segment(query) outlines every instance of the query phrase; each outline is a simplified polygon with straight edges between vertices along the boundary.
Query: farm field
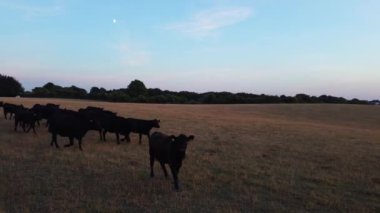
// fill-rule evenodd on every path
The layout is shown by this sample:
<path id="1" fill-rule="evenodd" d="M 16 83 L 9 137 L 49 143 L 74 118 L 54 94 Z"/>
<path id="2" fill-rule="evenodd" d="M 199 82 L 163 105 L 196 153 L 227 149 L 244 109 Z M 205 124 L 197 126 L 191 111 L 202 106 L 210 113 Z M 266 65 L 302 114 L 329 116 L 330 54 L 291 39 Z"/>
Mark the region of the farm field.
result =
<path id="1" fill-rule="evenodd" d="M 36 134 L 13 131 L 13 121 L 5 120 L 1 112 L 0 121 L 0 212 L 118 212 L 122 211 L 161 212 L 264 212 L 268 211 L 295 212 L 315 211 L 328 212 L 380 212 L 380 106 L 310 104 L 242 105 L 175 105 L 115 103 L 77 100 L 24 98 L 0 98 L 0 102 L 21 103 L 29 107 L 35 104 L 56 103 L 62 108 L 77 109 L 91 105 L 117 112 L 120 116 L 148 119 L 161 119 L 161 128 L 152 130 L 172 134 L 192 134 L 196 137 L 188 146 L 186 158 L 183 163 L 179 176 L 182 189 L 178 192 L 174 191 L 171 179 L 165 179 L 159 164 L 155 164 L 155 178 L 149 178 L 148 140 L 145 136 L 139 146 L 137 134 L 132 134 L 131 143 L 123 142 L 117 146 L 114 134 L 108 133 L 107 142 L 100 142 L 98 132 L 89 131 L 83 141 L 83 152 L 79 151 L 78 144 L 68 148 L 62 146 L 68 142 L 67 138 L 58 137 L 59 150 L 49 145 L 51 140 L 43 121 Z"/>

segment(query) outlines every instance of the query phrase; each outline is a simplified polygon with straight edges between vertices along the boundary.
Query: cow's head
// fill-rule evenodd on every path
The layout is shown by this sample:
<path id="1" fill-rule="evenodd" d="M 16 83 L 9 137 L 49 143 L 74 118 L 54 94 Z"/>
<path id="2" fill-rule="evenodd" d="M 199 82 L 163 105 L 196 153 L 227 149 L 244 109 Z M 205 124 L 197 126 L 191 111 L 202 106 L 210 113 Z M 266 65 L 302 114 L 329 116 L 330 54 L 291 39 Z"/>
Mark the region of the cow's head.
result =
<path id="1" fill-rule="evenodd" d="M 153 120 L 152 121 L 152 126 L 156 128 L 160 128 L 160 124 L 159 126 L 160 120 L 156 119 L 155 119 Z"/>
<path id="2" fill-rule="evenodd" d="M 170 138 L 171 136 L 172 141 L 175 145 L 177 151 L 181 153 L 185 154 L 187 147 L 188 142 L 189 142 L 195 139 L 193 135 L 187 136 L 183 134 L 181 134 L 178 136 L 171 135 Z"/>

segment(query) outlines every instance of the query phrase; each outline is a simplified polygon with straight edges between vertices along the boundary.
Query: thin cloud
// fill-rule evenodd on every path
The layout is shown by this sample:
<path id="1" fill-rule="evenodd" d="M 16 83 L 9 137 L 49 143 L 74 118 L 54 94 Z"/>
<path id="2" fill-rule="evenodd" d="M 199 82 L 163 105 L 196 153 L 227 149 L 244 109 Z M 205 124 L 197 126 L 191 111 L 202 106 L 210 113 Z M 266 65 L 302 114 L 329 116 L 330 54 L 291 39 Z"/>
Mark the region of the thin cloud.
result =
<path id="1" fill-rule="evenodd" d="M 0 5 L 1 7 L 5 7 L 11 10 L 19 12 L 29 18 L 35 17 L 39 17 L 54 16 L 61 14 L 64 10 L 64 9 L 63 5 L 59 4 L 56 2 L 54 2 L 50 5 L 38 5 L 31 3 L 26 3 L 11 1 L 4 1 L 0 0 Z"/>
<path id="2" fill-rule="evenodd" d="M 132 66 L 141 66 L 147 64 L 151 59 L 151 53 L 147 51 L 124 43 L 125 44 L 121 44 L 116 48 L 120 51 L 121 55 L 121 63 L 125 65 Z"/>
<path id="3" fill-rule="evenodd" d="M 252 9 L 245 7 L 236 7 L 238 8 L 221 9 L 217 9 L 205 10 L 197 13 L 192 16 L 189 20 L 177 23 L 172 24 L 166 27 L 168 29 L 177 31 L 183 33 L 187 35 L 199 37 L 200 36 L 205 36 L 210 35 L 216 31 L 220 29 L 225 27 L 230 26 L 243 21 L 250 17 L 253 13 Z"/>

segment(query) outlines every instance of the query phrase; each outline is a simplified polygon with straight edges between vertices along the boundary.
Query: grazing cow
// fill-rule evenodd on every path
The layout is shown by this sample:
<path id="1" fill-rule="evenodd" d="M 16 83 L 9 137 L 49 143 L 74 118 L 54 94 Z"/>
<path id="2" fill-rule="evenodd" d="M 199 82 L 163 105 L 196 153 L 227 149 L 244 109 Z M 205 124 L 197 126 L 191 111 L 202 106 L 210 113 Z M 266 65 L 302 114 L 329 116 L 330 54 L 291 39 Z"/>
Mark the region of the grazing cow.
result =
<path id="1" fill-rule="evenodd" d="M 52 135 L 51 147 L 55 143 L 56 148 L 59 148 L 57 141 L 57 135 L 70 138 L 70 143 L 63 146 L 67 147 L 72 146 L 74 142 L 74 138 L 78 140 L 79 148 L 82 152 L 82 140 L 83 136 L 87 133 L 87 131 L 94 127 L 97 124 L 93 120 L 86 118 L 85 114 L 69 110 L 60 110 L 49 118 L 49 128 L 48 130 Z"/>
<path id="2" fill-rule="evenodd" d="M 20 109 L 22 110 L 18 110 L 15 114 L 15 123 L 14 130 L 17 131 L 17 128 L 19 124 L 21 125 L 24 131 L 29 132 L 32 128 L 35 135 L 36 134 L 37 134 L 35 130 L 35 125 L 38 120 L 38 118 L 37 114 L 30 110 L 26 109 Z M 29 129 L 27 131 L 26 128 L 27 124 L 29 127 Z"/>
<path id="3" fill-rule="evenodd" d="M 7 119 L 7 115 L 10 114 L 10 119 L 12 119 L 12 117 L 18 110 L 23 109 L 24 109 L 23 105 L 19 105 L 4 103 L 3 106 L 3 110 L 5 119 Z"/>
<path id="4" fill-rule="evenodd" d="M 171 136 L 159 132 L 155 132 L 150 136 L 149 145 L 150 163 L 151 173 L 151 177 L 154 177 L 153 167 L 154 165 L 154 161 L 157 160 L 161 165 L 163 171 L 166 177 L 168 177 L 167 171 L 164 164 L 169 164 L 174 181 L 174 186 L 177 191 L 179 189 L 178 180 L 178 174 L 180 169 L 182 165 L 182 162 L 185 157 L 186 150 L 188 142 L 194 139 L 194 135 L 187 136 L 182 134 L 178 136 L 171 135 Z"/>
<path id="5" fill-rule="evenodd" d="M 152 128 L 160 128 L 160 120 L 155 119 L 153 120 L 146 120 L 130 118 L 127 118 L 126 121 L 127 122 L 131 132 L 138 133 L 139 135 L 139 144 L 141 144 L 141 141 L 142 135 L 147 135 L 148 139 L 150 138 L 150 132 Z M 127 133 L 126 136 L 127 141 L 129 142 L 130 140 L 129 133 Z"/>

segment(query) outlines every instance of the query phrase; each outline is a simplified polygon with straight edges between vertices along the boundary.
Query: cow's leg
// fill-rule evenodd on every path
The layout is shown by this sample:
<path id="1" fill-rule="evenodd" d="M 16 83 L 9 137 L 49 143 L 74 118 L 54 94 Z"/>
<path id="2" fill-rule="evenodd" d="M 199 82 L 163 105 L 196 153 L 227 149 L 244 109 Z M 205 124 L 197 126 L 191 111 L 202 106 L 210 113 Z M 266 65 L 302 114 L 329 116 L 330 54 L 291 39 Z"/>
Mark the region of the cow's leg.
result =
<path id="1" fill-rule="evenodd" d="M 74 143 L 74 138 L 73 137 L 69 137 L 69 139 L 70 143 L 63 146 L 65 147 L 69 147 L 73 145 Z"/>
<path id="2" fill-rule="evenodd" d="M 160 162 L 160 164 L 164 173 L 165 177 L 168 178 L 168 174 L 164 163 L 162 162 Z"/>
<path id="3" fill-rule="evenodd" d="M 5 110 L 3 111 L 5 119 L 7 120 L 7 112 Z"/>
<path id="4" fill-rule="evenodd" d="M 28 130 L 26 131 L 29 132 L 32 128 L 35 135 L 36 134 L 37 134 L 35 130 L 35 123 L 31 123 Z"/>
<path id="5" fill-rule="evenodd" d="M 33 122 L 33 131 L 35 131 L 36 125 L 38 123 L 38 119 L 34 124 Z M 36 132 L 36 134 L 37 134 L 37 133 Z"/>
<path id="6" fill-rule="evenodd" d="M 57 149 L 58 148 L 59 148 L 57 141 L 57 134 L 55 133 L 53 133 L 53 138 L 52 143 L 53 141 Z"/>
<path id="7" fill-rule="evenodd" d="M 82 151 L 83 151 L 82 146 L 82 138 L 78 138 L 79 149 Z"/>
<path id="8" fill-rule="evenodd" d="M 147 136 L 148 138 L 148 142 L 150 142 L 150 134 L 148 132 Z"/>
<path id="9" fill-rule="evenodd" d="M 177 168 L 173 165 L 170 165 L 171 172 L 173 177 L 174 182 L 174 186 L 176 190 L 179 190 L 178 177 L 178 172 Z"/>
<path id="10" fill-rule="evenodd" d="M 99 130 L 99 134 L 101 142 L 103 140 L 102 135 L 102 130 Z"/>
<path id="11" fill-rule="evenodd" d="M 126 135 L 126 139 L 128 143 L 129 142 L 131 141 L 130 138 L 130 133 L 129 131 Z"/>
<path id="12" fill-rule="evenodd" d="M 54 140 L 54 134 L 52 134 L 52 139 L 50 145 L 53 146 Z"/>
<path id="13" fill-rule="evenodd" d="M 119 133 L 123 136 L 125 137 L 123 138 L 121 138 L 120 141 L 127 141 L 127 137 L 125 132 L 121 132 L 123 133 Z"/>
<path id="14" fill-rule="evenodd" d="M 15 119 L 14 131 L 17 131 L 18 121 L 19 120 Z"/>
<path id="15" fill-rule="evenodd" d="M 154 177 L 154 173 L 153 169 L 154 165 L 154 157 L 151 153 L 150 156 L 150 166 L 151 172 L 150 176 L 153 177 Z"/>
<path id="16" fill-rule="evenodd" d="M 106 141 L 106 135 L 107 131 L 105 130 L 103 130 L 103 141 Z"/>
<path id="17" fill-rule="evenodd" d="M 116 134 L 117 144 L 120 144 L 119 135 L 119 133 L 118 132 L 114 133 Z"/>
<path id="18" fill-rule="evenodd" d="M 26 132 L 29 133 L 30 131 L 33 127 L 32 123 L 28 125 L 30 126 L 29 127 Z"/>
<path id="19" fill-rule="evenodd" d="M 26 132 L 26 122 L 24 122 L 26 121 L 22 122 L 22 127 L 24 132 Z"/>
<path id="20" fill-rule="evenodd" d="M 32 130 L 33 128 L 33 133 L 36 135 L 37 134 L 35 129 L 35 125 L 33 125 Z"/>
<path id="21" fill-rule="evenodd" d="M 141 144 L 141 141 L 142 135 L 143 134 L 139 133 L 139 144 Z"/>

